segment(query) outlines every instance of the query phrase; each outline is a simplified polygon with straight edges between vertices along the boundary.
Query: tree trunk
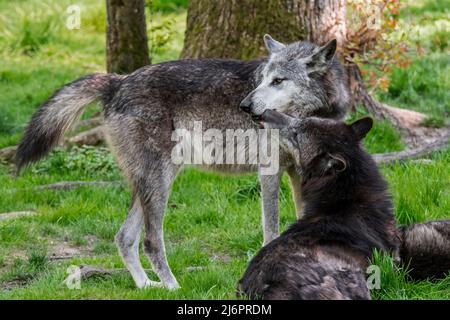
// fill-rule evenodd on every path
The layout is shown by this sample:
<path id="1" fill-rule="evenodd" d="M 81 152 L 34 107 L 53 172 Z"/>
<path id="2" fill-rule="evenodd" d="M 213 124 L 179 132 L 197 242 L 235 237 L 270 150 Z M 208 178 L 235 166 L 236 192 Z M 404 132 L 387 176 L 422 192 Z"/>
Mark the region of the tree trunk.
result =
<path id="1" fill-rule="evenodd" d="M 326 42 L 330 37 L 337 38 L 339 45 L 345 42 L 345 0 L 318 0 L 314 1 L 294 0 L 267 0 L 263 1 L 245 0 L 238 1 L 234 0 L 191 0 L 188 12 L 186 35 L 182 57 L 197 58 L 224 58 L 247 59 L 256 58 L 267 54 L 262 38 L 267 33 L 280 41 L 288 43 L 301 40 L 309 40 L 320 44 Z"/>
<path id="2" fill-rule="evenodd" d="M 304 39 L 313 42 L 317 44 L 322 45 L 333 39 L 336 39 L 338 43 L 338 48 L 342 48 L 346 41 L 346 0 L 313 0 L 309 1 L 299 1 L 299 10 L 298 14 L 300 27 L 305 28 L 306 32 Z"/>
<path id="3" fill-rule="evenodd" d="M 106 0 L 107 8 L 108 23 L 107 34 L 107 71 L 122 74 L 128 74 L 141 67 L 150 64 L 147 35 L 146 31 L 145 8 L 144 0 Z"/>
<path id="4" fill-rule="evenodd" d="M 266 51 L 263 42 L 263 35 L 268 33 L 278 40 L 290 42 L 304 38 L 304 30 L 299 27 L 297 10 L 298 4 L 303 1 L 295 0 L 267 0 L 263 1 L 247 0 L 191 0 L 188 12 L 186 35 L 182 57 L 197 58 L 225 58 L 248 59 L 266 55 Z"/>
<path id="5" fill-rule="evenodd" d="M 200 58 L 224 58 L 249 59 L 259 57 L 267 54 L 262 38 L 265 33 L 269 33 L 277 40 L 288 43 L 301 40 L 307 40 L 321 45 L 335 38 L 338 42 L 338 47 L 342 53 L 347 44 L 346 0 L 267 0 L 263 1 L 245 0 L 192 0 L 188 12 L 187 27 L 184 48 L 181 57 Z M 424 128 L 423 123 L 426 118 L 424 114 L 409 110 L 391 107 L 377 101 L 372 97 L 363 80 L 359 66 L 351 61 L 343 61 L 346 70 L 352 101 L 350 108 L 354 110 L 359 106 L 363 106 L 376 118 L 389 121 L 404 133 L 404 139 L 407 144 L 414 147 L 421 146 L 437 139 L 441 139 L 447 129 Z"/>

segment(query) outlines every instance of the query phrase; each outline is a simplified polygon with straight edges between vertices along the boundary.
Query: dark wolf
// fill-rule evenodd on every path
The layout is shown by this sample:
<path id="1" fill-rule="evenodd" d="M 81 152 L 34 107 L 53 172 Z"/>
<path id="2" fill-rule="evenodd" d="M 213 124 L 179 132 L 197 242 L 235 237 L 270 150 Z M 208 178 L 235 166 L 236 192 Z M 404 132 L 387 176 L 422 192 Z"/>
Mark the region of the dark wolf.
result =
<path id="1" fill-rule="evenodd" d="M 401 242 L 399 254 L 403 266 L 409 270 L 407 276 L 413 280 L 438 280 L 450 275 L 450 220 L 445 220 L 441 221 L 431 221 L 423 223 L 400 227 L 399 231 Z"/>
<path id="2" fill-rule="evenodd" d="M 265 43 L 271 54 L 268 58 L 249 61 L 208 59 L 202 60 L 179 60 L 144 67 L 129 75 L 124 76 L 113 74 L 93 74 L 77 80 L 67 85 L 54 94 L 33 116 L 17 152 L 17 166 L 18 170 L 46 155 L 72 127 L 88 104 L 97 101 L 102 104 L 107 138 L 130 185 L 134 195 L 132 207 L 125 222 L 115 239 L 125 263 L 138 287 L 153 286 L 164 286 L 171 289 L 180 287 L 169 267 L 166 257 L 163 235 L 163 218 L 172 184 L 177 174 L 184 166 L 172 163 L 171 152 L 175 144 L 171 138 L 173 130 L 190 129 L 193 121 L 201 121 L 204 129 L 214 128 L 224 132 L 228 129 L 258 129 L 252 119 L 253 105 L 259 106 L 253 116 L 266 107 L 259 100 L 269 94 L 279 98 L 271 101 L 273 108 L 297 117 L 315 116 L 341 118 L 344 114 L 349 100 L 349 96 L 342 67 L 335 57 L 336 45 L 335 40 L 321 47 L 307 42 L 300 42 L 284 45 L 265 35 Z M 281 176 L 285 170 L 290 176 L 298 211 L 301 213 L 300 178 L 293 166 L 293 161 L 289 155 L 280 153 L 280 170 L 274 175 L 260 175 L 263 206 L 264 244 L 278 236 L 279 217 L 278 196 Z M 139 260 L 138 249 L 141 227 L 145 226 L 144 247 L 161 282 L 150 281 Z M 236 165 L 215 164 L 200 166 L 207 169 L 225 172 L 242 173 L 258 171 L 258 164 L 242 164 Z"/>
<path id="3" fill-rule="evenodd" d="M 304 217 L 300 219 L 278 238 L 262 248 L 250 264 L 239 284 L 238 293 L 253 299 L 371 299 L 366 282 L 366 270 L 375 249 L 385 253 L 391 253 L 397 262 L 410 269 L 410 277 L 415 280 L 443 278 L 450 271 L 450 221 L 436 221 L 397 228 L 390 194 L 386 183 L 372 158 L 361 146 L 361 141 L 372 127 L 372 119 L 364 118 L 348 125 L 340 121 L 312 118 L 299 120 L 267 109 L 261 116 L 262 124 L 267 127 L 280 129 L 281 142 L 293 155 L 296 161 L 296 167 L 302 177 L 302 195 L 305 205 Z"/>

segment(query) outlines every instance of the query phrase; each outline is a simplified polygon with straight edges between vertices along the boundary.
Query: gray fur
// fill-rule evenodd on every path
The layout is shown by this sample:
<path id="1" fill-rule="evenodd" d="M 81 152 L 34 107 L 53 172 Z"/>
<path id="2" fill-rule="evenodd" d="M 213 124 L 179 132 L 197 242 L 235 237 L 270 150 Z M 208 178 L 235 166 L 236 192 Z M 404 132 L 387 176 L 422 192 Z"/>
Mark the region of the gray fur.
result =
<path id="1" fill-rule="evenodd" d="M 313 44 L 304 42 L 295 43 L 282 47 L 280 43 L 274 44 L 271 38 L 265 43 L 272 53 L 267 63 L 262 66 L 261 71 L 258 75 L 258 85 L 246 98 L 241 105 L 251 114 L 259 116 L 267 109 L 271 109 L 288 114 L 295 117 L 305 117 L 313 114 L 327 117 L 338 118 L 344 115 L 346 107 L 350 100 L 346 85 L 345 78 L 338 61 L 334 58 L 336 47 L 335 39 L 321 48 Z"/>
<path id="2" fill-rule="evenodd" d="M 166 257 L 163 234 L 163 218 L 172 183 L 183 166 L 174 164 L 171 160 L 171 151 L 176 143 L 170 139 L 175 129 L 189 129 L 194 121 L 202 121 L 203 129 L 215 128 L 224 133 L 228 129 L 258 129 L 250 116 L 238 108 L 242 100 L 257 87 L 267 73 L 277 64 L 276 72 L 298 73 L 319 49 L 311 43 L 299 42 L 282 48 L 268 59 L 248 61 L 210 59 L 173 61 L 144 67 L 127 76 L 109 75 L 92 75 L 78 80 L 66 86 L 58 92 L 36 112 L 31 121 L 17 153 L 17 164 L 19 169 L 45 155 L 70 128 L 86 104 L 98 100 L 103 106 L 108 141 L 136 196 L 128 218 L 116 238 L 122 256 L 138 287 L 157 285 L 144 275 L 137 252 L 138 231 L 142 220 L 145 227 L 144 248 L 152 263 L 156 273 L 165 287 L 173 289 L 179 286 L 169 267 Z M 344 115 L 348 94 L 341 66 L 333 59 L 322 72 L 310 75 L 302 74 L 296 81 L 306 83 L 295 87 L 302 92 L 296 94 L 288 93 L 293 100 L 286 112 L 303 116 L 324 116 L 337 118 Z M 284 170 L 291 168 L 294 163 L 290 155 L 280 151 L 280 172 L 274 177 L 261 177 L 263 202 L 264 244 L 268 243 L 278 235 L 278 202 L 279 180 Z M 249 164 L 237 165 L 216 164 L 201 166 L 205 169 L 233 173 L 257 172 L 259 165 Z M 295 62 L 285 60 L 292 56 L 297 58 Z M 290 170 L 292 179 L 300 178 Z M 308 58 L 303 62 L 299 57 Z"/>
<path id="3" fill-rule="evenodd" d="M 53 94 L 45 104 L 41 106 L 33 116 L 17 152 L 16 159 L 17 170 L 19 173 L 22 168 L 46 155 L 49 151 L 59 143 L 65 132 L 69 131 L 73 125 L 80 117 L 86 105 L 102 99 L 111 90 L 115 87 L 115 83 L 120 79 L 120 75 L 110 74 L 92 74 L 72 82 Z"/>

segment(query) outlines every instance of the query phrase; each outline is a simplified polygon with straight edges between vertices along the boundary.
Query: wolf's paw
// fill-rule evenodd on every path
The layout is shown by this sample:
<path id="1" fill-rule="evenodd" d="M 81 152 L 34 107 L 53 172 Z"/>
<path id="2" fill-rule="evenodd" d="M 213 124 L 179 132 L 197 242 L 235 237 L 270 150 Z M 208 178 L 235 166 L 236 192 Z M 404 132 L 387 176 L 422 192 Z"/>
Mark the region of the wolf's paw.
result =
<path id="1" fill-rule="evenodd" d="M 149 287 L 159 288 L 163 288 L 164 286 L 162 282 L 153 281 L 149 279 L 147 279 L 143 285 L 139 287 L 140 289 L 151 288 Z"/>
<path id="2" fill-rule="evenodd" d="M 176 290 L 180 288 L 179 284 L 177 282 L 173 283 L 166 283 L 154 281 L 147 279 L 144 284 L 140 287 L 140 289 L 153 288 L 164 288 L 170 290 Z"/>
<path id="3" fill-rule="evenodd" d="M 175 283 L 169 284 L 164 284 L 164 287 L 169 290 L 171 290 L 171 291 L 180 289 L 180 285 L 176 282 Z"/>

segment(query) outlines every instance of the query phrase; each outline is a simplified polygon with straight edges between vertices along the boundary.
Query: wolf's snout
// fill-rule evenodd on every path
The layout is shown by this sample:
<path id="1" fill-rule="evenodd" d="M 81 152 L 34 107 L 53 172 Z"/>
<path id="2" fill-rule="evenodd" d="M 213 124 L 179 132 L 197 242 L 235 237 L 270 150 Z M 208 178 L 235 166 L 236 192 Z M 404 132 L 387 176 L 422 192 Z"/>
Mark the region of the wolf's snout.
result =
<path id="1" fill-rule="evenodd" d="M 241 110 L 247 113 L 251 113 L 252 111 L 253 102 L 247 96 L 240 104 L 240 106 Z"/>

